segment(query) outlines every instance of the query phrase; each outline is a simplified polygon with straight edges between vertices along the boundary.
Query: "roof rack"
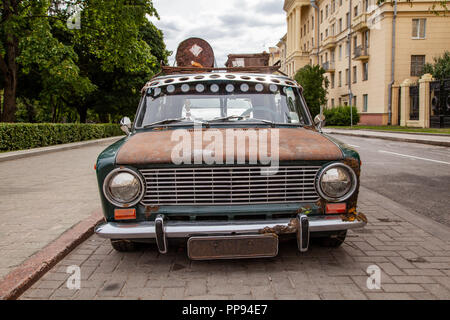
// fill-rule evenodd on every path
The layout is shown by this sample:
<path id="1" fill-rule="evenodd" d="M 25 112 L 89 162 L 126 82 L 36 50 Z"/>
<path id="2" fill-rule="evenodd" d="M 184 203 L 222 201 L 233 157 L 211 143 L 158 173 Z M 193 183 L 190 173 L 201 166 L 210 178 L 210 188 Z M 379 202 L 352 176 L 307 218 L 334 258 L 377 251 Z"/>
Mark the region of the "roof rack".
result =
<path id="1" fill-rule="evenodd" d="M 190 74 L 194 73 L 217 72 L 229 72 L 252 73 L 260 73 L 271 74 L 275 72 L 278 72 L 283 75 L 288 76 L 279 70 L 281 66 L 266 66 L 232 67 L 219 68 L 199 67 L 181 67 L 161 66 L 161 73 L 166 75 L 175 74 Z"/>

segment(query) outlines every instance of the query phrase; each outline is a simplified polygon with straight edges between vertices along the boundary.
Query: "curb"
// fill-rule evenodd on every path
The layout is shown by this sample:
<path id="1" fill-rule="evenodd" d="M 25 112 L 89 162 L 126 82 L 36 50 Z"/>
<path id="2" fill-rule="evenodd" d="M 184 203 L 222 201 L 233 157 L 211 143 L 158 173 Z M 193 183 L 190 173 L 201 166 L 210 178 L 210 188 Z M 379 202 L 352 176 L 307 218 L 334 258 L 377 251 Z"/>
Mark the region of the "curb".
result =
<path id="1" fill-rule="evenodd" d="M 437 141 L 429 140 L 417 139 L 403 138 L 384 136 L 377 136 L 364 134 L 354 133 L 339 132 L 333 131 L 324 131 L 324 133 L 329 134 L 343 135 L 350 136 L 367 138 L 378 139 L 388 140 L 401 142 L 416 143 L 429 145 L 442 146 L 448 147 L 450 146 L 450 142 L 444 141 Z"/>
<path id="2" fill-rule="evenodd" d="M 30 257 L 0 280 L 0 300 L 15 300 L 25 291 L 30 287 L 41 277 L 69 253 L 77 246 L 93 234 L 94 228 L 99 222 L 103 221 L 102 211 L 99 208 L 86 219 L 78 223 L 70 229 L 66 231 L 58 238 Z"/>
<path id="3" fill-rule="evenodd" d="M 13 160 L 35 156 L 43 154 L 62 151 L 75 149 L 80 148 L 86 146 L 98 144 L 106 142 L 113 142 L 123 137 L 121 136 L 115 136 L 117 137 L 112 137 L 101 139 L 85 141 L 66 144 L 56 145 L 45 147 L 36 148 L 24 150 L 5 152 L 7 153 L 0 153 L 0 162 Z"/>

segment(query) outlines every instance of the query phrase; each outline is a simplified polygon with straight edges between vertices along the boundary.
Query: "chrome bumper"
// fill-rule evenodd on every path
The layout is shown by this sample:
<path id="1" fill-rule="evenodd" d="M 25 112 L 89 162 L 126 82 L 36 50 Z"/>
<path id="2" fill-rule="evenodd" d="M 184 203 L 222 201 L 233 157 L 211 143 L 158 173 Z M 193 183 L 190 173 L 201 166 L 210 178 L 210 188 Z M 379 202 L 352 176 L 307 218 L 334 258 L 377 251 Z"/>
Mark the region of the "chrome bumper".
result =
<path id="1" fill-rule="evenodd" d="M 159 233 L 157 229 L 162 230 L 165 238 L 188 238 L 194 236 L 229 235 L 238 235 L 259 234 L 265 228 L 272 228 L 285 229 L 285 233 L 297 233 L 289 228 L 292 219 L 255 220 L 239 221 L 197 221 L 193 222 L 177 221 L 169 221 L 163 222 L 161 217 L 154 222 L 124 223 L 109 222 L 98 225 L 95 229 L 95 233 L 103 238 L 116 239 L 147 239 L 156 238 Z M 297 218 L 306 217 L 309 224 L 309 232 L 337 231 L 364 227 L 366 223 L 362 221 L 344 221 L 338 216 L 319 216 L 307 217 L 303 215 Z"/>

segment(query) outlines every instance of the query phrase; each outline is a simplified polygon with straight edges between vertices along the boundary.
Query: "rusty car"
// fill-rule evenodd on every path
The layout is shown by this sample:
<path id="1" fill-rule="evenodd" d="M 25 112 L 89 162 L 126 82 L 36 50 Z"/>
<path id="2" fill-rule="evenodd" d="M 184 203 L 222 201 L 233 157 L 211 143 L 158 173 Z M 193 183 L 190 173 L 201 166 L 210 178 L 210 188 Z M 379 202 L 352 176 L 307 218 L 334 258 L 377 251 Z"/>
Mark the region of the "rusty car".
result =
<path id="1" fill-rule="evenodd" d="M 140 242 L 154 242 L 161 254 L 168 253 L 172 243 L 185 242 L 189 258 L 196 260 L 239 258 L 273 257 L 278 254 L 279 238 L 296 239 L 299 252 L 307 252 L 311 238 L 325 246 L 337 247 L 344 242 L 348 229 L 365 227 L 367 219 L 357 208 L 361 161 L 357 152 L 347 145 L 323 133 L 321 128 L 325 119 L 320 114 L 313 119 L 304 99 L 301 85 L 284 75 L 274 74 L 271 68 L 201 68 L 165 67 L 163 74 L 155 77 L 145 85 L 134 121 L 124 117 L 120 124 L 126 136 L 105 149 L 97 158 L 96 171 L 105 221 L 95 228 L 96 235 L 111 240 L 112 246 L 119 251 L 134 250 Z"/>

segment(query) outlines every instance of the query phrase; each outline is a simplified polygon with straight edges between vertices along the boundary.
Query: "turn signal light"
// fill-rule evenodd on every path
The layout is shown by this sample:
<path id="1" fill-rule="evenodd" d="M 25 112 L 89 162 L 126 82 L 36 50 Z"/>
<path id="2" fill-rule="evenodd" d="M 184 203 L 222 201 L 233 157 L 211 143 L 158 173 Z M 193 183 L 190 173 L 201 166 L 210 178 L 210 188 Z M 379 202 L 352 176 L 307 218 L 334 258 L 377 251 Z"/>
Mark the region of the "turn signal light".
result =
<path id="1" fill-rule="evenodd" d="M 114 214 L 115 221 L 116 220 L 127 220 L 136 219 L 136 209 L 115 209 Z"/>
<path id="2" fill-rule="evenodd" d="M 346 203 L 330 203 L 326 205 L 326 214 L 337 214 L 346 213 Z"/>

